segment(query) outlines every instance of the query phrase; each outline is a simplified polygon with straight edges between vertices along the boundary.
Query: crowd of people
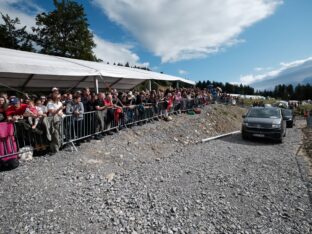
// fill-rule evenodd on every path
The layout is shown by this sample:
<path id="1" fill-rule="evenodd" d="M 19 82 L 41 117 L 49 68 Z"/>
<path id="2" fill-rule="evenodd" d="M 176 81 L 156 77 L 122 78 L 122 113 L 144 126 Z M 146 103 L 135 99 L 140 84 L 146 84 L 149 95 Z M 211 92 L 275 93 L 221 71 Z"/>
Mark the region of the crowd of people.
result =
<path id="1" fill-rule="evenodd" d="M 187 106 L 194 99 L 207 101 L 211 99 L 211 92 L 206 89 L 190 88 L 144 91 L 131 91 L 125 92 L 112 89 L 97 94 L 86 88 L 72 92 L 61 92 L 58 88 L 54 87 L 49 95 L 43 96 L 30 95 L 25 94 L 19 97 L 15 95 L 8 96 L 5 92 L 0 94 L 0 122 L 15 122 L 18 127 L 38 135 L 43 135 L 47 139 L 51 153 L 58 152 L 64 140 L 68 142 L 73 141 L 78 146 L 83 139 L 88 141 L 93 137 L 100 140 L 105 134 L 113 134 L 112 129 L 121 128 L 129 123 L 135 123 L 142 124 L 147 118 L 154 118 L 157 120 L 160 116 L 165 120 L 170 120 L 169 114 L 172 110 L 178 113 L 188 108 L 194 107 L 194 102 L 191 106 Z"/>

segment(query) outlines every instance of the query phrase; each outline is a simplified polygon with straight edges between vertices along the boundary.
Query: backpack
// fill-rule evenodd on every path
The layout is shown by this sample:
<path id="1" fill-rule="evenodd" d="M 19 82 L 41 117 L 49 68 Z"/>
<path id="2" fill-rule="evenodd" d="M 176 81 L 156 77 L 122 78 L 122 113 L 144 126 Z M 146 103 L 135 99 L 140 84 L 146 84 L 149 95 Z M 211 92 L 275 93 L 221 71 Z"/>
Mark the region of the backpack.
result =
<path id="1" fill-rule="evenodd" d="M 201 113 L 201 109 L 199 108 L 195 108 L 192 110 L 196 113 L 194 114 L 200 114 Z"/>

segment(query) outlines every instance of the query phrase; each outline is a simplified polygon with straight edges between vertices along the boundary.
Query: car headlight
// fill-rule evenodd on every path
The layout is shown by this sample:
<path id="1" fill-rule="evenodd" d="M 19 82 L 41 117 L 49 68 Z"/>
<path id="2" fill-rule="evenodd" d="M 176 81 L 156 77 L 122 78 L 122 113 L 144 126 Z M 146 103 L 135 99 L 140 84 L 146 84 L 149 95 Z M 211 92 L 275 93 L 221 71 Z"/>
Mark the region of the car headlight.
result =
<path id="1" fill-rule="evenodd" d="M 272 128 L 280 128 L 282 126 L 279 124 L 272 124 Z"/>

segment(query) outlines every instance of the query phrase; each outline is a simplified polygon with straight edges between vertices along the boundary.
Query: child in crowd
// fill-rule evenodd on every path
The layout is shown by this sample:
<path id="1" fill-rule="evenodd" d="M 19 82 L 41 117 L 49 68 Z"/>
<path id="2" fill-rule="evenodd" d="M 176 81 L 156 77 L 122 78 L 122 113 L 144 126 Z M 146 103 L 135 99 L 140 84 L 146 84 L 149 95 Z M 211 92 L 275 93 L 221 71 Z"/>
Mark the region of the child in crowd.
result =
<path id="1" fill-rule="evenodd" d="M 37 127 L 39 120 L 40 116 L 44 115 L 41 109 L 36 107 L 33 100 L 29 100 L 28 105 L 28 106 L 25 111 L 25 114 L 28 114 L 28 120 L 29 124 L 33 127 L 31 128 L 34 129 Z"/>
<path id="2" fill-rule="evenodd" d="M 46 117 L 47 115 L 47 107 L 42 103 L 42 99 L 38 98 L 36 99 L 35 100 L 35 105 L 38 111 L 38 113 L 40 116 L 41 117 Z"/>

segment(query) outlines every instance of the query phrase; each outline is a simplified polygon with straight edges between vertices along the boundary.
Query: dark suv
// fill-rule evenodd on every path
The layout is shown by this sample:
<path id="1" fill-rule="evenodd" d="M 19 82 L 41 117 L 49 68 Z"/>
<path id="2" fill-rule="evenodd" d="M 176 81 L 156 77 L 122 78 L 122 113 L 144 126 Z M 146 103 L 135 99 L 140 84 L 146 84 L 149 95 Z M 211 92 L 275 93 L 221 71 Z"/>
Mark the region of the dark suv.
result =
<path id="1" fill-rule="evenodd" d="M 294 115 L 293 110 L 289 109 L 282 109 L 282 113 L 285 120 L 286 120 L 286 124 L 287 128 L 292 128 L 293 126 L 294 119 Z"/>
<path id="2" fill-rule="evenodd" d="M 284 119 L 280 108 L 274 107 L 253 107 L 248 110 L 247 114 L 243 116 L 244 119 L 242 125 L 242 135 L 243 139 L 247 139 L 251 137 L 267 138 L 271 139 L 276 140 L 281 143 L 283 142 L 283 139 L 286 135 L 286 123 Z"/>

